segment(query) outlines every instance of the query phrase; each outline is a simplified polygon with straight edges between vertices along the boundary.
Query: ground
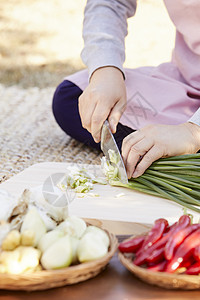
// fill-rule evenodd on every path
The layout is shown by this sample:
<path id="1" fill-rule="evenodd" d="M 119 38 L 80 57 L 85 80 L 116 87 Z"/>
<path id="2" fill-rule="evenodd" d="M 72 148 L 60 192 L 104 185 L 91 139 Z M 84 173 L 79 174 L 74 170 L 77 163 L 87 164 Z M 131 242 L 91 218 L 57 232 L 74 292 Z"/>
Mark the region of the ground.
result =
<path id="1" fill-rule="evenodd" d="M 7 85 L 17 84 L 23 87 L 37 86 L 38 87 L 55 86 L 61 81 L 63 77 L 85 67 L 80 58 L 80 53 L 83 46 L 82 31 L 83 12 L 86 1 L 80 0 L 71 1 L 61 0 L 52 0 L 47 2 L 42 0 L 0 0 L 0 29 L 1 33 L 0 46 L 0 82 Z M 163 2 L 155 0 L 140 0 L 138 3 L 138 8 L 135 16 L 129 20 L 129 34 L 126 40 L 126 59 L 125 66 L 130 67 L 136 67 L 146 65 L 157 65 L 170 59 L 172 50 L 174 43 L 174 28 L 165 8 Z"/>

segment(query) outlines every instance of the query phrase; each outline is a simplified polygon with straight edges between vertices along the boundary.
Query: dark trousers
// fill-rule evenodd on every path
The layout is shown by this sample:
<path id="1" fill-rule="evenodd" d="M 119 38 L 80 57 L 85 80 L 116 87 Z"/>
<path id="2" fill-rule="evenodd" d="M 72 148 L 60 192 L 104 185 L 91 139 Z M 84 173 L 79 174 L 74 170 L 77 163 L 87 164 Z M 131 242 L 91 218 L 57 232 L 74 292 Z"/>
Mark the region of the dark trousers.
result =
<path id="1" fill-rule="evenodd" d="M 84 92 L 77 86 L 68 80 L 64 80 L 57 88 L 54 94 L 52 107 L 54 116 L 57 122 L 64 132 L 72 137 L 77 140 L 93 148 L 100 150 L 100 143 L 95 143 L 91 134 L 87 130 L 82 127 L 81 121 L 78 108 L 78 99 L 80 95 Z M 117 130 L 114 136 L 118 146 L 121 152 L 122 140 L 134 130 L 118 122 Z"/>

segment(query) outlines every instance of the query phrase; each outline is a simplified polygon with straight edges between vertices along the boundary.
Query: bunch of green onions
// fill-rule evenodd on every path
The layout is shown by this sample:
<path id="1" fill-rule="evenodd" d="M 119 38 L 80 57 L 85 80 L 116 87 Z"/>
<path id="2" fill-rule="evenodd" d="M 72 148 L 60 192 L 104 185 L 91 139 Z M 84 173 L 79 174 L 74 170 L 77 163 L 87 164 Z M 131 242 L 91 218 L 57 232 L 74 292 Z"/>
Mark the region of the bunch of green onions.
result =
<path id="1" fill-rule="evenodd" d="M 168 199 L 173 201 L 185 207 L 200 213 L 200 153 L 192 154 L 177 156 L 166 158 L 162 158 L 156 161 L 147 169 L 143 175 L 137 178 L 131 178 L 127 184 L 121 183 L 117 177 L 109 180 L 109 184 L 116 186 L 121 186 L 129 188 L 152 195 Z"/>

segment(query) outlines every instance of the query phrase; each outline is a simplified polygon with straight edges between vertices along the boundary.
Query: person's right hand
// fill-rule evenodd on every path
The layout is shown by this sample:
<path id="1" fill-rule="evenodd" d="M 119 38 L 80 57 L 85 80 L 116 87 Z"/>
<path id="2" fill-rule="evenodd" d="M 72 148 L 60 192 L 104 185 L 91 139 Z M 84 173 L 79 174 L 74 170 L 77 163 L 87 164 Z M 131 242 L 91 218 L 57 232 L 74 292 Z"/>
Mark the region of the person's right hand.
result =
<path id="1" fill-rule="evenodd" d="M 91 78 L 90 82 L 88 86 L 79 98 L 79 111 L 83 127 L 89 131 L 92 135 L 95 141 L 96 142 L 100 142 L 101 129 L 103 124 L 106 119 L 108 119 L 112 132 L 115 133 L 116 131 L 116 127 L 119 121 L 121 116 L 125 109 L 127 100 L 126 97 L 126 89 L 124 80 L 122 72 L 118 69 L 114 67 L 103 67 L 96 70 L 93 74 Z"/>

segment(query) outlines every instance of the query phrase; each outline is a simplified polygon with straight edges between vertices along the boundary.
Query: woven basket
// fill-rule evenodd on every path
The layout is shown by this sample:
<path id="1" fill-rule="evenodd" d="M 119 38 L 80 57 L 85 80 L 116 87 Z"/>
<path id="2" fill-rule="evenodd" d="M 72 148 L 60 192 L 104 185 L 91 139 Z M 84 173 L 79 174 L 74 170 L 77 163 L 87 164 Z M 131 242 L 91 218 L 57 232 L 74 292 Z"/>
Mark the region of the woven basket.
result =
<path id="1" fill-rule="evenodd" d="M 198 275 L 171 274 L 164 272 L 154 272 L 141 267 L 137 266 L 133 264 L 133 255 L 123 253 L 119 252 L 118 255 L 119 259 L 124 266 L 132 273 L 143 281 L 148 283 L 154 285 L 165 288 L 166 289 L 175 289 L 190 290 L 199 289 L 200 287 L 200 276 Z M 132 237 L 128 239 L 126 240 L 128 240 L 132 238 Z"/>
<path id="2" fill-rule="evenodd" d="M 83 263 L 58 270 L 46 270 L 38 271 L 34 273 L 26 273 L 18 275 L 6 274 L 0 274 L 0 289 L 32 291 L 37 290 L 44 290 L 67 285 L 71 285 L 94 277 L 100 273 L 105 268 L 109 261 L 117 250 L 118 242 L 116 237 L 112 234 L 105 230 L 109 237 L 110 241 L 110 245 L 108 253 L 100 259 L 94 261 Z"/>

